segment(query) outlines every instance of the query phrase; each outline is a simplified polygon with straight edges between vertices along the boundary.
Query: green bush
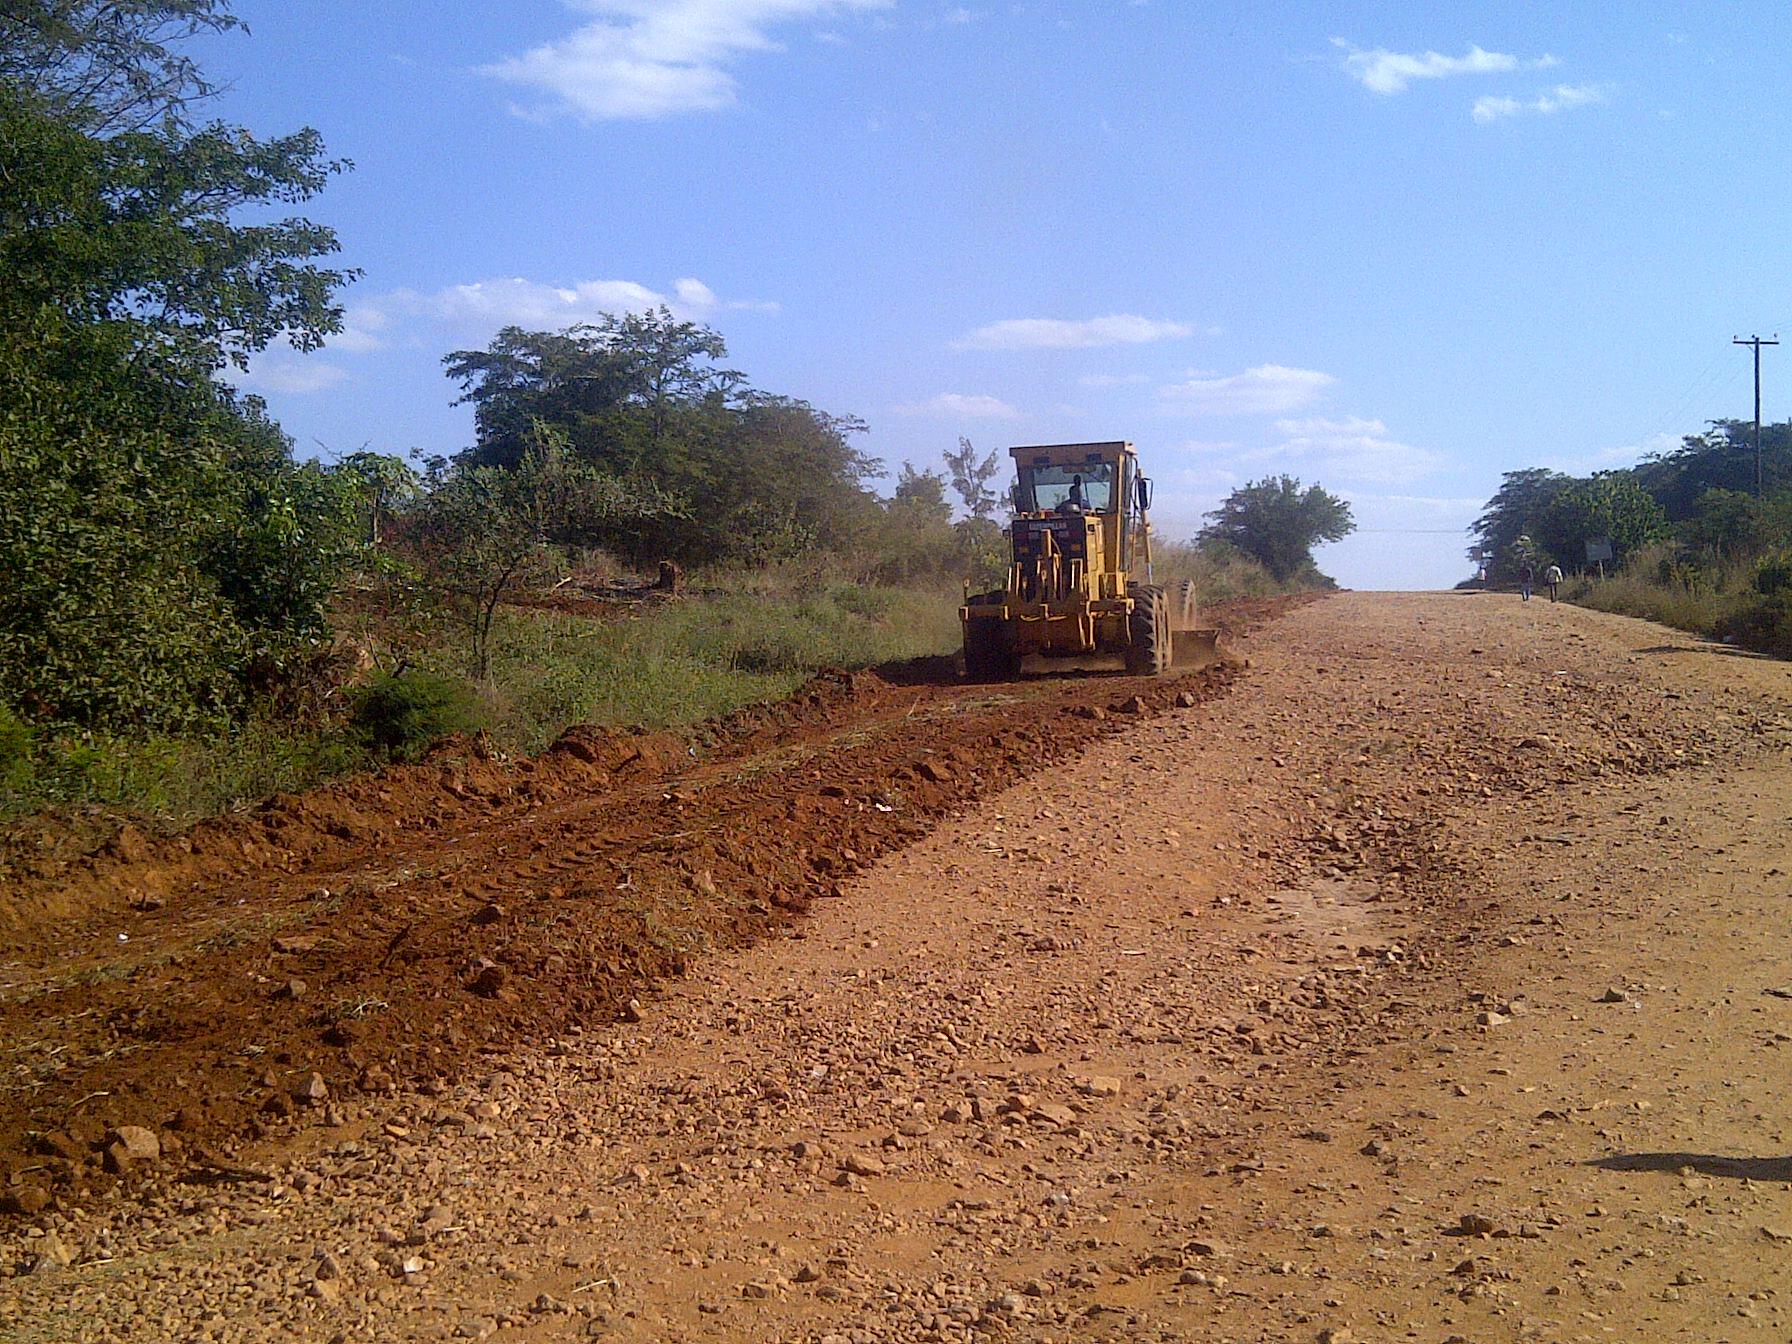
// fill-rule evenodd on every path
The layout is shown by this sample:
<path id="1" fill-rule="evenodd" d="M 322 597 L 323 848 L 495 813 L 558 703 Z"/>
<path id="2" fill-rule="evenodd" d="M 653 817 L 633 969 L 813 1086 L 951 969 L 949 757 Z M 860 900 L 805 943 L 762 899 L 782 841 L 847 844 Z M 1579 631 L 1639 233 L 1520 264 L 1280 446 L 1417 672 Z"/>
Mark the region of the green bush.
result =
<path id="1" fill-rule="evenodd" d="M 472 732 L 486 726 L 487 715 L 475 689 L 463 678 L 413 670 L 401 675 L 380 674 L 356 694 L 350 719 L 353 727 L 371 749 L 399 759 L 413 759 L 438 740 L 456 733 Z"/>
<path id="2" fill-rule="evenodd" d="M 23 788 L 30 776 L 34 741 L 31 729 L 8 707 L 0 702 L 0 788 L 10 792 Z"/>
<path id="3" fill-rule="evenodd" d="M 1756 566 L 1753 582 L 1754 590 L 1763 595 L 1770 596 L 1792 587 L 1792 559 L 1782 553 L 1763 558 Z"/>

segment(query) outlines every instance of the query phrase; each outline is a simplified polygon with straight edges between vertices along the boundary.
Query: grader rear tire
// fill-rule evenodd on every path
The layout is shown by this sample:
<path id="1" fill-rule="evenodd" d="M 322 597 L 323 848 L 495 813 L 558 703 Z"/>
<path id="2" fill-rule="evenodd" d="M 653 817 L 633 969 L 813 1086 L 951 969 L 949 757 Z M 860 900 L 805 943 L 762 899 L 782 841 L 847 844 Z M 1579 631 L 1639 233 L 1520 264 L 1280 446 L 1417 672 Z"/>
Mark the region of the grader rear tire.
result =
<path id="1" fill-rule="evenodd" d="M 1169 670 L 1172 654 L 1172 639 L 1169 626 L 1169 616 L 1164 591 L 1156 585 L 1129 585 L 1129 593 L 1135 604 L 1129 619 L 1129 640 L 1126 655 L 1126 667 L 1129 674 L 1140 676 L 1160 676 Z"/>
<path id="2" fill-rule="evenodd" d="M 1193 630 L 1198 627 L 1198 605 L 1195 581 L 1184 579 L 1176 582 L 1168 589 L 1168 597 L 1171 627 L 1173 631 Z"/>

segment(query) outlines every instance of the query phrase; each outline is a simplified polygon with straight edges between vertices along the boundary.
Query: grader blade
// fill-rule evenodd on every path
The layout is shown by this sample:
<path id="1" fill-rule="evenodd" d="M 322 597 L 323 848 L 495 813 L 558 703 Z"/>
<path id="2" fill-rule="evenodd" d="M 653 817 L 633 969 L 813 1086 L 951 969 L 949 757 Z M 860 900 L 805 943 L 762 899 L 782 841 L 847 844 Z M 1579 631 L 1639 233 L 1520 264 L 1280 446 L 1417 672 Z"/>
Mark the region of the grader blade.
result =
<path id="1" fill-rule="evenodd" d="M 1172 630 L 1173 652 L 1173 667 L 1178 671 L 1199 669 L 1223 661 L 1224 656 L 1219 649 L 1219 631 L 1216 627 Z"/>

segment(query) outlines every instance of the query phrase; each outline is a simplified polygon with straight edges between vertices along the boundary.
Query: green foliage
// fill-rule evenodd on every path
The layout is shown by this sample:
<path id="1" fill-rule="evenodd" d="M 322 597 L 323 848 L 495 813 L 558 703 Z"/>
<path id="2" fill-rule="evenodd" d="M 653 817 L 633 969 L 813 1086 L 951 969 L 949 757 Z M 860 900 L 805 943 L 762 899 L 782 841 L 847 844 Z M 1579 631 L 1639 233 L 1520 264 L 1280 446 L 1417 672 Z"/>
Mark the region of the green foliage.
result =
<path id="1" fill-rule="evenodd" d="M 1213 520 L 1199 535 L 1202 540 L 1228 543 L 1259 561 L 1279 583 L 1285 584 L 1309 574 L 1317 575 L 1310 549 L 1320 541 L 1338 541 L 1356 529 L 1348 503 L 1315 484 L 1304 488 L 1298 479 L 1283 475 L 1256 481 L 1234 490 L 1217 510 L 1205 516 Z"/>
<path id="2" fill-rule="evenodd" d="M 1515 578 L 1518 567 L 1527 562 L 1535 565 L 1540 557 L 1532 539 L 1541 527 L 1544 515 L 1559 494 L 1573 483 L 1573 478 L 1549 469 L 1530 469 L 1505 473 L 1500 487 L 1470 530 L 1476 539 L 1469 555 L 1487 565 L 1489 582 L 1509 582 Z"/>
<path id="3" fill-rule="evenodd" d="M 1712 490 L 1754 495 L 1756 487 L 1753 421 L 1715 420 L 1704 434 L 1687 436 L 1676 450 L 1648 457 L 1632 470 L 1638 482 L 1658 501 L 1671 520 L 1680 521 L 1692 515 L 1700 498 Z M 1761 456 L 1764 492 L 1767 497 L 1792 488 L 1792 423 L 1763 424 Z"/>
<path id="4" fill-rule="evenodd" d="M 1268 596 L 1288 590 L 1290 585 L 1278 581 L 1259 560 L 1232 545 L 1211 539 L 1199 542 L 1171 542 L 1153 545 L 1153 580 L 1165 584 L 1185 579 L 1194 581 L 1201 601 L 1221 601 L 1235 598 Z"/>
<path id="5" fill-rule="evenodd" d="M 672 728 L 786 694 L 825 667 L 855 668 L 955 650 L 959 641 L 957 588 L 906 589 L 856 584 L 790 571 L 704 575 L 701 583 L 710 596 L 665 605 L 628 620 L 596 623 L 578 616 L 504 609 L 496 622 L 488 696 L 493 708 L 492 735 L 507 748 L 536 751 L 575 721 Z"/>
<path id="6" fill-rule="evenodd" d="M 1534 536 L 1543 562 L 1554 561 L 1565 569 L 1578 570 L 1585 565 L 1585 544 L 1588 539 L 1607 538 L 1612 544 L 1615 560 L 1620 563 L 1639 549 L 1667 536 L 1669 529 L 1667 517 L 1659 505 L 1628 471 L 1611 471 L 1570 483 L 1554 494 L 1538 520 Z"/>
<path id="7" fill-rule="evenodd" d="M 414 520 L 412 539 L 424 576 L 462 620 L 468 635 L 470 662 L 480 678 L 488 673 L 491 628 L 499 604 L 518 584 L 547 577 L 562 564 L 565 545 L 608 535 L 621 526 L 639 526 L 682 511 L 674 500 L 650 485 L 629 485 L 570 457 L 562 430 L 538 422 L 514 467 L 462 466 L 437 483 Z"/>
<path id="8" fill-rule="evenodd" d="M 5 703 L 0 703 L 0 793 L 10 794 L 22 789 L 31 772 L 34 743 L 34 733 Z"/>
<path id="9" fill-rule="evenodd" d="M 34 88 L 55 115 L 95 134 L 184 120 L 187 107 L 215 92 L 197 65 L 173 44 L 204 34 L 242 27 L 223 0 L 8 0 L 0 9 L 0 80 Z"/>
<path id="10" fill-rule="evenodd" d="M 994 451 L 980 461 L 970 439 L 960 436 L 958 450 L 946 452 L 944 458 L 954 491 L 958 494 L 967 513 L 974 519 L 994 519 L 1000 504 L 999 496 L 988 487 L 1001 471 L 1000 456 Z"/>
<path id="11" fill-rule="evenodd" d="M 55 805 L 115 808 L 179 825 L 285 791 L 305 788 L 370 763 L 364 749 L 334 730 L 303 729 L 252 718 L 221 731 L 173 736 L 62 731 L 41 735 L 26 773 L 9 784 L 0 780 L 0 817 L 12 817 Z"/>
<path id="12" fill-rule="evenodd" d="M 353 730 L 369 748 L 393 759 L 414 759 L 435 742 L 452 735 L 477 731 L 487 723 L 486 711 L 473 687 L 459 677 L 425 671 L 409 671 L 402 675 L 378 674 L 355 694 L 350 720 Z"/>
<path id="13" fill-rule="evenodd" d="M 0 596 L 0 697 L 34 720 L 147 732 L 194 728 L 234 712 L 323 635 L 323 607 L 354 549 L 344 529 L 344 492 L 328 472 L 293 465 L 284 435 L 212 375 L 282 337 L 308 350 L 341 325 L 331 294 L 348 275 L 315 264 L 337 246 L 331 232 L 302 220 L 269 218 L 267 208 L 306 200 L 341 166 L 324 160 L 314 131 L 262 143 L 234 126 L 191 127 L 185 109 L 208 90 L 195 65 L 167 45 L 184 35 L 234 26 L 226 5 L 205 0 L 22 0 L 0 15 L 0 298 L 0 568 L 11 580 Z"/>
<path id="14" fill-rule="evenodd" d="M 1755 592 L 1769 596 L 1792 589 L 1792 556 L 1783 551 L 1760 558 L 1753 568 L 1752 586 Z"/>
<path id="15" fill-rule="evenodd" d="M 462 468 L 521 466 L 539 425 L 561 434 L 569 458 L 639 497 L 671 505 L 601 518 L 583 540 L 644 564 L 667 556 L 688 563 L 759 563 L 842 540 L 870 502 L 860 483 L 878 466 L 849 443 L 865 426 L 855 419 L 828 415 L 802 401 L 749 390 L 739 373 L 716 366 L 726 353 L 719 334 L 660 309 L 547 334 L 506 327 L 484 351 L 454 351 L 443 361 L 474 412 L 478 443 L 460 458 Z"/>

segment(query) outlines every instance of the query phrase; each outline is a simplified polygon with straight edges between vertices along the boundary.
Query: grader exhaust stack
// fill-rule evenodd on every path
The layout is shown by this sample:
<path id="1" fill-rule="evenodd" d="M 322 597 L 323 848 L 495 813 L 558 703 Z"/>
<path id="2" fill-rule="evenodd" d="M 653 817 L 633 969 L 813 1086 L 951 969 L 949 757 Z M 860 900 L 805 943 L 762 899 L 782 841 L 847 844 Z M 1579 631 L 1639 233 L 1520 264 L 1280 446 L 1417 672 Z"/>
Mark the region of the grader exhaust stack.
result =
<path id="1" fill-rule="evenodd" d="M 1009 530 L 1012 557 L 1005 588 L 967 596 L 961 611 L 966 677 L 979 682 L 1016 677 L 1024 668 L 1119 665 L 1133 675 L 1160 675 L 1170 670 L 1204 665 L 1217 659 L 1217 630 L 1200 625 L 1193 584 L 1183 580 L 1167 589 L 1152 581 L 1148 512 L 1153 491 L 1129 442 L 1015 446 L 1014 521 Z"/>

